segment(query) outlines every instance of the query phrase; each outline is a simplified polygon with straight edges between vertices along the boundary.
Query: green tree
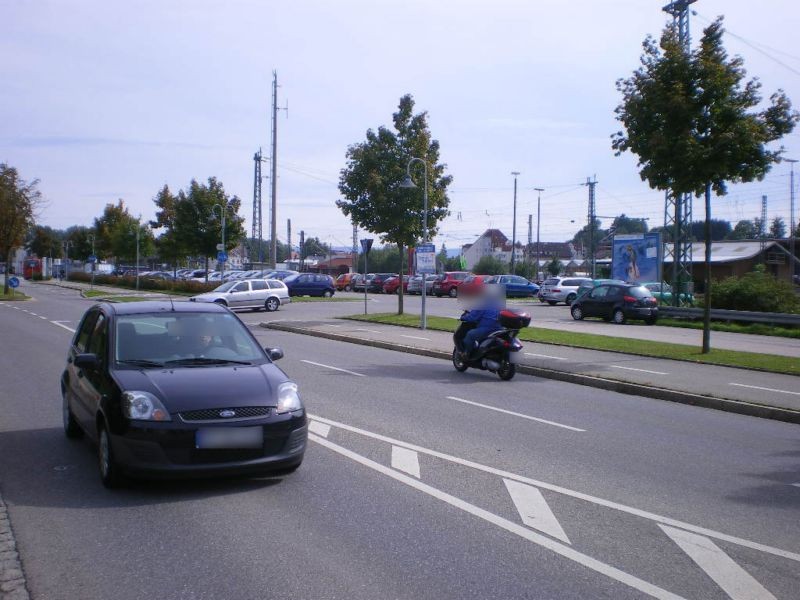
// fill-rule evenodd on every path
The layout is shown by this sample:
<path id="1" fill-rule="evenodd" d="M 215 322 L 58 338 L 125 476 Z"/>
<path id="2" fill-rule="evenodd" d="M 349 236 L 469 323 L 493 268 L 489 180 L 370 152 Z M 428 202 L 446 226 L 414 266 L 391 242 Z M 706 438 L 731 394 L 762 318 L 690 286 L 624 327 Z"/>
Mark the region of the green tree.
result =
<path id="1" fill-rule="evenodd" d="M 786 224 L 783 218 L 779 216 L 775 217 L 770 225 L 769 232 L 769 237 L 774 238 L 786 238 L 787 229 Z"/>
<path id="2" fill-rule="evenodd" d="M 241 201 L 236 195 L 228 197 L 222 184 L 215 177 L 209 177 L 207 184 L 202 184 L 193 179 L 187 189 L 179 191 L 175 203 L 175 220 L 176 242 L 190 254 L 199 257 L 204 257 L 206 269 L 208 265 L 208 258 L 217 255 L 217 244 L 221 243 L 222 231 L 221 209 L 226 210 L 225 225 L 225 241 L 226 251 L 236 247 L 245 236 L 242 217 L 238 214 L 241 207 Z"/>
<path id="3" fill-rule="evenodd" d="M 62 244 L 64 233 L 48 226 L 36 225 L 31 229 L 26 245 L 28 252 L 39 257 L 60 257 L 62 250 Z"/>
<path id="4" fill-rule="evenodd" d="M 5 163 L 0 163 L 0 256 L 6 263 L 7 267 L 4 282 L 4 295 L 9 293 L 8 283 L 10 267 L 12 263 L 14 249 L 23 245 L 26 234 L 35 223 L 35 212 L 41 201 L 41 195 L 37 188 L 38 180 L 28 182 L 22 179 L 15 168 L 9 166 Z"/>
<path id="5" fill-rule="evenodd" d="M 648 233 L 648 225 L 646 220 L 642 218 L 634 218 L 628 217 L 623 213 L 615 218 L 612 225 L 615 234 L 631 234 Z"/>
<path id="6" fill-rule="evenodd" d="M 730 234 L 728 235 L 728 239 L 735 240 L 752 240 L 758 238 L 758 231 L 756 224 L 753 220 L 740 220 L 734 227 Z"/>
<path id="7" fill-rule="evenodd" d="M 322 242 L 316 237 L 310 237 L 305 239 L 303 253 L 304 257 L 313 256 L 324 256 L 329 254 L 330 249 L 328 245 Z"/>
<path id="8" fill-rule="evenodd" d="M 773 163 L 779 160 L 782 150 L 768 150 L 767 145 L 792 131 L 798 118 L 785 94 L 779 92 L 772 95 L 770 105 L 760 112 L 753 110 L 761 103 L 760 84 L 755 80 L 742 84 L 746 74 L 741 57 L 729 58 L 722 44 L 722 21 L 721 17 L 705 29 L 698 49 L 694 52 L 685 50 L 674 26 L 667 27 L 658 46 L 650 36 L 645 40 L 641 67 L 628 79 L 618 81 L 617 86 L 624 99 L 615 112 L 626 131 L 614 134 L 612 145 L 618 155 L 629 150 L 638 156 L 641 178 L 657 189 L 705 197 L 705 239 L 711 239 L 711 191 L 723 196 L 728 182 L 746 182 L 763 179 Z M 710 352 L 710 313 L 707 301 L 704 321 L 703 352 Z M 710 293 L 710 244 L 706 244 L 705 265 L 705 290 Z"/>
<path id="9" fill-rule="evenodd" d="M 111 203 L 106 205 L 101 216 L 95 218 L 93 227 L 95 238 L 95 252 L 98 257 L 108 258 L 116 255 L 114 251 L 114 237 L 119 238 L 118 225 L 121 223 L 129 223 L 132 218 L 125 205 L 124 200 L 119 199 L 116 205 Z M 78 254 L 71 252 L 71 256 L 84 258 L 82 254 Z"/>
<path id="10" fill-rule="evenodd" d="M 562 271 L 563 267 L 562 263 L 557 256 L 553 256 L 552 260 L 548 262 L 545 266 L 545 271 L 552 276 L 557 276 Z"/>
<path id="11" fill-rule="evenodd" d="M 173 265 L 173 272 L 177 271 L 178 264 L 187 253 L 176 230 L 176 197 L 165 184 L 153 200 L 157 208 L 155 220 L 149 222 L 152 229 L 164 229 L 156 240 L 156 247 L 160 258 Z"/>
<path id="12" fill-rule="evenodd" d="M 93 230 L 85 226 L 71 226 L 64 231 L 64 243 L 69 243 L 69 252 L 64 252 L 67 248 L 62 243 L 61 251 L 59 255 L 63 258 L 67 258 L 67 253 L 71 259 L 82 258 L 90 256 L 92 252 L 92 245 L 90 236 L 94 234 Z"/>
<path id="13" fill-rule="evenodd" d="M 505 274 L 508 270 L 509 265 L 492 255 L 486 255 L 481 257 L 472 270 L 475 274 L 486 275 L 492 275 Z"/>
<path id="14" fill-rule="evenodd" d="M 600 245 L 600 241 L 608 235 L 608 230 L 602 229 L 600 219 L 595 219 L 594 224 L 594 229 L 592 232 L 588 224 L 577 232 L 571 241 L 574 246 L 582 248 L 584 257 L 590 257 L 590 239 L 591 241 L 591 246 L 596 254 Z"/>
<path id="15" fill-rule="evenodd" d="M 711 219 L 711 237 L 712 241 L 717 241 L 727 239 L 732 232 L 731 225 L 729 221 L 721 219 Z M 705 241 L 705 221 L 694 221 L 691 225 L 691 231 L 693 239 L 699 241 Z"/>
<path id="16" fill-rule="evenodd" d="M 347 163 L 340 173 L 339 189 L 344 199 L 337 201 L 337 206 L 360 228 L 380 236 L 382 241 L 398 245 L 401 260 L 405 253 L 405 248 L 415 245 L 423 236 L 423 175 L 417 164 L 413 165 L 418 189 L 405 189 L 399 185 L 404 181 L 411 158 L 422 158 L 426 166 L 428 197 L 428 209 L 427 220 L 430 240 L 436 235 L 439 222 L 449 214 L 447 189 L 453 178 L 445 173 L 446 165 L 439 162 L 440 154 L 439 142 L 431 138 L 426 112 L 413 114 L 414 102 L 411 95 L 405 95 L 400 100 L 398 110 L 393 116 L 394 131 L 382 126 L 377 131 L 367 130 L 366 141 L 349 146 L 346 155 Z M 403 293 L 398 295 L 398 314 L 403 314 Z"/>

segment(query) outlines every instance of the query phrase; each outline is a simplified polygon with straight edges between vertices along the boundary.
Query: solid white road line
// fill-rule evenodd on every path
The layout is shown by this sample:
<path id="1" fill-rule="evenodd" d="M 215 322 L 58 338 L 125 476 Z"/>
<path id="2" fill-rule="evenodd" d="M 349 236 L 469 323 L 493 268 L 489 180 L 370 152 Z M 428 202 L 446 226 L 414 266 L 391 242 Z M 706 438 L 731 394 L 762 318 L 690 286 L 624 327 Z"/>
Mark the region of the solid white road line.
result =
<path id="1" fill-rule="evenodd" d="M 572 544 L 541 493 L 537 488 L 507 479 L 503 481 L 525 525 L 531 527 L 566 543 Z"/>
<path id="2" fill-rule="evenodd" d="M 747 388 L 759 390 L 763 391 L 767 391 L 786 394 L 796 395 L 800 396 L 800 392 L 796 392 L 777 389 L 749 385 L 736 383 L 729 383 L 729 385 L 734 386 Z"/>
<path id="3" fill-rule="evenodd" d="M 423 337 L 417 336 L 405 335 L 401 334 L 400 337 L 404 337 L 405 338 L 421 340 L 430 341 L 430 338 Z"/>
<path id="4" fill-rule="evenodd" d="M 628 367 L 616 365 L 610 365 L 611 368 L 614 368 L 626 370 L 651 374 L 662 375 L 666 375 L 670 373 L 641 369 Z"/>
<path id="5" fill-rule="evenodd" d="M 525 419 L 534 421 L 578 432 L 585 432 L 586 430 L 547 420 L 491 406 L 475 402 L 452 396 L 448 396 L 447 398 L 455 401 L 475 406 L 518 417 Z"/>
<path id="6" fill-rule="evenodd" d="M 440 490 L 322 438 L 311 434 L 309 439 L 339 454 L 374 470 L 395 480 L 507 531 L 610 578 L 656 598 L 677 599 L 682 598 L 674 594 L 577 551 L 568 546 L 532 531 L 520 525 L 460 499 Z"/>
<path id="7" fill-rule="evenodd" d="M 424 454 L 498 476 L 562 494 L 571 497 L 652 521 L 665 524 L 752 549 L 800 562 L 800 554 L 769 546 L 688 523 L 573 490 L 478 463 L 372 432 L 309 413 L 309 418 L 370 438 L 411 449 Z"/>
<path id="8" fill-rule="evenodd" d="M 716 583 L 734 600 L 748 600 L 752 599 L 775 600 L 774 596 L 707 537 L 698 535 L 663 525 L 658 526 Z"/>
<path id="9" fill-rule="evenodd" d="M 53 324 L 73 333 L 75 333 L 75 329 L 68 327 L 61 322 L 57 321 L 49 321 Z M 65 321 L 68 322 L 70 321 Z"/>
<path id="10" fill-rule="evenodd" d="M 420 477 L 420 469 L 418 457 L 418 453 L 409 449 L 393 445 L 391 451 L 391 464 L 393 468 L 409 474 L 419 479 Z"/>
<path id="11" fill-rule="evenodd" d="M 309 432 L 316 434 L 322 437 L 327 438 L 329 434 L 331 428 L 329 425 L 316 421 L 311 420 L 309 424 Z"/>
<path id="12" fill-rule="evenodd" d="M 569 359 L 561 357 L 552 356 L 548 355 L 540 354 L 525 352 L 524 354 L 527 356 L 543 358 L 555 360 L 565 361 L 569 360 Z"/>
<path id="13" fill-rule="evenodd" d="M 356 376 L 361 377 L 365 377 L 365 375 L 344 369 L 311 361 L 303 359 L 301 359 L 301 362 L 329 369 L 346 373 Z"/>
<path id="14" fill-rule="evenodd" d="M 792 483 L 794 484 L 789 484 L 791 485 L 795 487 L 796 487 L 800 488 L 800 483 Z"/>

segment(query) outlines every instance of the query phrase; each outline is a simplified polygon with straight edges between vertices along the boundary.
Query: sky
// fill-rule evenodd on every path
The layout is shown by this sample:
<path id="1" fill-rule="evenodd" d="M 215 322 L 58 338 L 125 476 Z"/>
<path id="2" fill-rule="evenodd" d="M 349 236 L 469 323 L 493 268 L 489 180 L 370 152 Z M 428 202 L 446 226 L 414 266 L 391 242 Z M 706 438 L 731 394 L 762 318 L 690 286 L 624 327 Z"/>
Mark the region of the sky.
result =
<path id="1" fill-rule="evenodd" d="M 91 224 L 107 204 L 122 199 L 133 215 L 153 219 L 155 194 L 165 183 L 175 192 L 196 179 L 219 178 L 228 193 L 240 196 L 248 233 L 253 211 L 253 156 L 260 146 L 269 158 L 272 73 L 277 70 L 279 106 L 277 159 L 278 239 L 285 242 L 290 218 L 294 245 L 301 231 L 334 246 L 350 247 L 353 226 L 334 204 L 340 197 L 337 184 L 348 146 L 363 141 L 367 130 L 389 125 L 401 95 L 412 94 L 416 111 L 428 112 L 430 129 L 453 181 L 449 191 L 451 215 L 441 223 L 436 247 L 459 248 L 493 226 L 512 238 L 514 176 L 518 172 L 516 239 L 527 241 L 530 214 L 536 240 L 537 188 L 541 188 L 541 241 L 567 241 L 587 222 L 588 177 L 596 177 L 596 211 L 607 228 L 616 214 L 648 219 L 651 227 L 664 224 L 664 195 L 640 180 L 634 155 L 614 156 L 609 136 L 620 129 L 613 112 L 621 99 L 614 82 L 631 75 L 638 65 L 645 36 L 658 36 L 671 18 L 661 10 L 667 0 L 335 0 L 225 0 L 0 0 L 0 161 L 16 167 L 25 180 L 37 179 L 45 201 L 37 222 L 56 228 Z M 689 25 L 694 42 L 717 15 L 725 15 L 727 52 L 742 57 L 749 76 L 760 78 L 764 98 L 781 88 L 800 110 L 800 4 L 795 0 L 697 0 Z M 731 187 L 727 196 L 714 199 L 712 217 L 736 221 L 760 216 L 762 195 L 768 196 L 768 218 L 790 219 L 790 164 L 777 164 L 763 181 Z M 788 158 L 800 158 L 800 128 L 782 140 Z M 263 181 L 264 238 L 268 238 L 270 180 Z M 702 200 L 694 200 L 694 220 L 705 218 Z M 798 163 L 795 190 L 800 185 Z"/>

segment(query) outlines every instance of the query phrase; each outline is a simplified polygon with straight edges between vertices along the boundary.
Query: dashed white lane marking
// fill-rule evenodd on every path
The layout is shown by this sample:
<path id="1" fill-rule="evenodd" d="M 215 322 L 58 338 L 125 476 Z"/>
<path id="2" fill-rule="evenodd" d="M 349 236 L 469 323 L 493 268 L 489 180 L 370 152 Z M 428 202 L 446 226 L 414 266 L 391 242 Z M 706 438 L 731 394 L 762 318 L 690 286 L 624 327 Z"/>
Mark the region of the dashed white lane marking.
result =
<path id="1" fill-rule="evenodd" d="M 541 493 L 537 488 L 511 480 L 505 479 L 503 481 L 517 509 L 524 524 L 571 545 L 569 539 Z"/>
<path id="2" fill-rule="evenodd" d="M 616 365 L 610 365 L 611 368 L 615 368 L 620 369 L 631 371 L 640 372 L 651 374 L 661 375 L 665 375 L 669 374 L 669 373 L 650 370 L 634 368 Z"/>
<path id="3" fill-rule="evenodd" d="M 73 333 L 75 333 L 75 329 L 68 327 L 61 322 L 57 321 L 49 321 L 53 324 Z"/>
<path id="4" fill-rule="evenodd" d="M 643 580 L 577 551 L 570 547 L 513 522 L 444 492 L 404 474 L 315 435 L 310 434 L 309 439 L 339 454 L 374 470 L 395 480 L 507 531 L 617 581 L 656 598 L 676 600 L 681 597 Z"/>
<path id="5" fill-rule="evenodd" d="M 404 337 L 405 338 L 421 340 L 430 341 L 430 338 L 423 337 L 417 336 L 405 335 L 401 334 L 400 337 Z"/>
<path id="6" fill-rule="evenodd" d="M 355 329 L 352 331 L 365 332 L 380 334 L 382 333 L 381 331 L 368 329 L 358 328 L 360 329 Z"/>
<path id="7" fill-rule="evenodd" d="M 796 392 L 783 390 L 764 387 L 735 383 L 729 383 L 729 385 L 734 386 L 747 388 L 759 390 L 763 391 L 767 391 L 786 394 L 796 395 L 800 396 L 800 392 Z"/>
<path id="8" fill-rule="evenodd" d="M 796 487 L 800 488 L 800 483 L 792 483 L 794 484 L 789 484 L 791 485 L 795 487 Z"/>
<path id="9" fill-rule="evenodd" d="M 333 370 L 350 374 L 356 376 L 361 377 L 365 377 L 365 375 L 337 367 L 315 362 L 303 359 L 301 359 L 301 362 Z"/>
<path id="10" fill-rule="evenodd" d="M 38 316 L 37 313 L 31 312 L 28 313 L 33 316 Z"/>
<path id="11" fill-rule="evenodd" d="M 570 359 L 565 358 L 547 355 L 534 353 L 525 352 L 524 354 L 527 356 L 543 358 L 554 360 L 566 361 Z"/>
<path id="12" fill-rule="evenodd" d="M 331 428 L 329 425 L 315 421 L 310 421 L 309 426 L 309 431 L 322 437 L 327 438 L 329 434 Z"/>
<path id="13" fill-rule="evenodd" d="M 475 402 L 452 396 L 448 396 L 447 398 L 455 401 L 483 408 L 533 421 L 555 426 L 578 432 L 585 432 L 586 430 L 547 420 L 495 407 Z"/>
<path id="14" fill-rule="evenodd" d="M 420 478 L 420 469 L 418 457 L 418 453 L 409 449 L 393 445 L 391 451 L 391 466 L 396 469 L 411 475 L 418 479 Z"/>
<path id="15" fill-rule="evenodd" d="M 47 320 L 47 317 L 39 315 L 39 318 L 43 320 Z"/>
<path id="16" fill-rule="evenodd" d="M 774 596 L 716 545 L 709 538 L 670 527 L 659 525 L 662 530 L 716 583 L 734 600 L 746 600 L 753 599 L 776 600 Z"/>
<path id="17" fill-rule="evenodd" d="M 564 495 L 645 519 L 704 535 L 713 538 L 795 561 L 800 563 L 800 554 L 748 540 L 653 513 L 542 481 L 530 478 L 413 444 L 312 414 L 307 417 L 341 429 L 391 444 L 408 448 L 424 454 L 477 470 L 559 493 Z"/>

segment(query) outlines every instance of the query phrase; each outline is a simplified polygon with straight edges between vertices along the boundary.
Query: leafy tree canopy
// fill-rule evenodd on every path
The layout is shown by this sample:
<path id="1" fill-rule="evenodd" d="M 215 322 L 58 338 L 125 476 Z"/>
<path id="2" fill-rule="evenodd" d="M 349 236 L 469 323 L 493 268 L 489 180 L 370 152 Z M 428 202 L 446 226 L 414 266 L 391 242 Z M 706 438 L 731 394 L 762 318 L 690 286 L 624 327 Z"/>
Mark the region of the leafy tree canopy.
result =
<path id="1" fill-rule="evenodd" d="M 782 217 L 779 216 L 774 218 L 770 225 L 769 232 L 769 237 L 774 238 L 785 238 L 787 231 L 786 223 Z"/>
<path id="2" fill-rule="evenodd" d="M 64 233 L 48 226 L 36 225 L 30 230 L 26 244 L 26 248 L 28 252 L 39 257 L 50 257 L 57 258 L 62 256 L 62 244 Z"/>
<path id="3" fill-rule="evenodd" d="M 20 177 L 16 169 L 0 162 L 0 257 L 10 266 L 14 249 L 23 245 L 26 234 L 34 224 L 36 207 L 41 203 L 41 195 L 37 188 L 38 180 L 27 182 Z M 4 279 L 4 294 L 8 294 L 8 274 Z"/>
<path id="4" fill-rule="evenodd" d="M 724 240 L 730 236 L 732 232 L 731 224 L 727 220 L 715 219 L 710 219 L 711 231 L 711 237 L 712 241 Z M 694 221 L 691 225 L 691 233 L 694 240 L 701 241 L 705 241 L 705 234 L 704 230 L 705 226 L 705 221 Z"/>

